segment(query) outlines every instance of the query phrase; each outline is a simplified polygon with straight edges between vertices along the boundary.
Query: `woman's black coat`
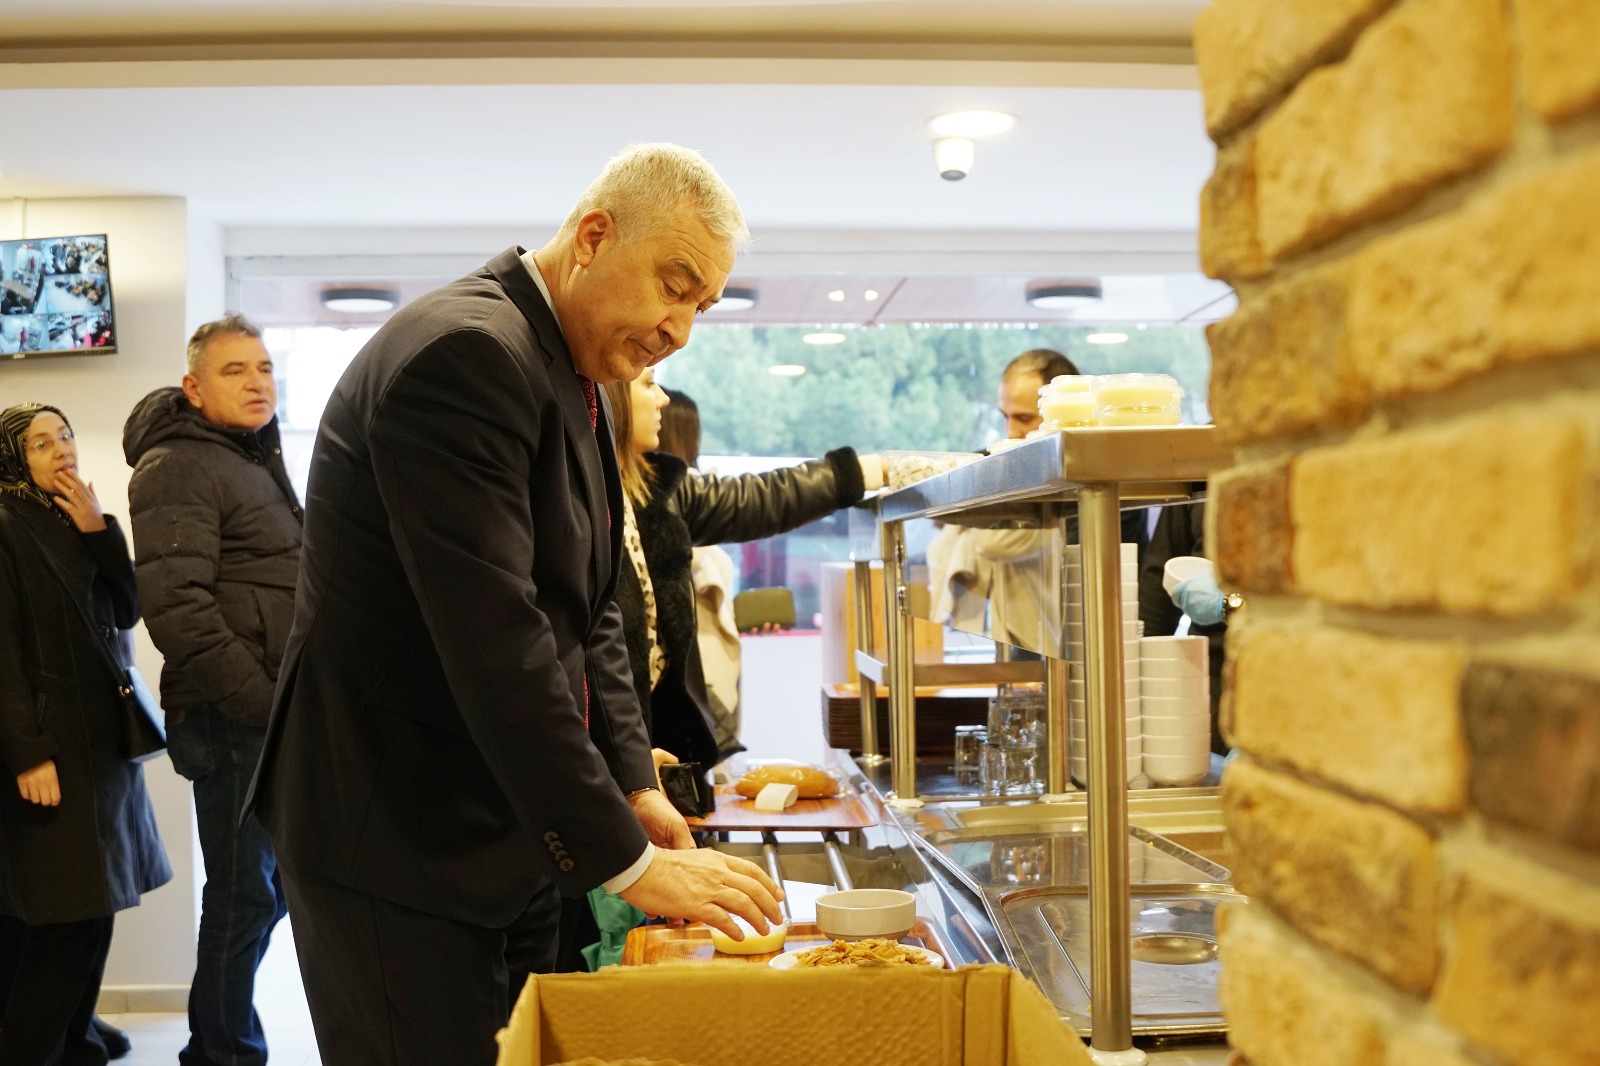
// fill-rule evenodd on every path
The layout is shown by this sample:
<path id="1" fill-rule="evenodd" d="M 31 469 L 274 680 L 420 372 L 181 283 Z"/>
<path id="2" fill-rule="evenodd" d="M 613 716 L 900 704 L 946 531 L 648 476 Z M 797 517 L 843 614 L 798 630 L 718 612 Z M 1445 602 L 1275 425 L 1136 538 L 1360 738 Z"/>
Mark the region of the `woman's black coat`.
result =
<path id="1" fill-rule="evenodd" d="M 8 496 L 0 499 L 0 760 L 7 776 L 0 783 L 0 913 L 37 925 L 104 917 L 138 904 L 141 894 L 166 883 L 171 877 L 139 766 L 119 753 L 116 678 L 72 597 L 80 594 L 105 635 L 136 624 L 139 614 L 134 575 L 123 532 L 109 515 L 106 530 L 82 535 L 42 505 Z M 20 797 L 15 775 L 54 759 L 62 796 L 57 807 L 36 806 Z M 40 552 L 40 541 L 77 587 L 71 594 Z"/>
<path id="2" fill-rule="evenodd" d="M 726 478 L 688 473 L 683 461 L 660 452 L 646 455 L 654 473 L 651 500 L 635 513 L 657 606 L 657 628 L 667 656 L 666 669 L 652 694 L 649 682 L 648 645 L 642 587 L 632 565 L 620 565 L 616 599 L 621 609 L 633 678 L 650 730 L 652 744 L 706 768 L 742 749 L 734 736 L 717 736 L 700 658 L 692 577 L 692 549 L 696 546 L 752 540 L 784 533 L 858 501 L 865 492 L 858 458 L 851 448 L 831 452 L 823 459 L 765 473 Z"/>

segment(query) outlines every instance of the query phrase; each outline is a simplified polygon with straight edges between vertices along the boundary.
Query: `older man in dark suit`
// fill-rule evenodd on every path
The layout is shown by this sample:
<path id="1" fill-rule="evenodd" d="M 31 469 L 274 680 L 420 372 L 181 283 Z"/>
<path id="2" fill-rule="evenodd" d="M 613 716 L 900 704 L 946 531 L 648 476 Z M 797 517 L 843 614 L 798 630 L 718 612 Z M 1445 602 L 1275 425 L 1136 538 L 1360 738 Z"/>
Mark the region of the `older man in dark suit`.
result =
<path id="1" fill-rule="evenodd" d="M 324 1062 L 490 1064 L 508 1010 L 509 976 L 552 963 L 560 898 L 603 885 L 646 912 L 701 920 L 730 931 L 735 913 L 764 931 L 782 892 L 755 864 L 693 847 L 685 823 L 658 791 L 613 600 L 622 506 L 608 411 L 594 384 L 630 379 L 685 345 L 694 316 L 717 300 L 746 230 L 733 195 L 700 156 L 670 145 L 640 145 L 611 160 L 549 243 L 534 253 L 508 249 L 479 271 L 404 307 L 362 350 L 335 390 L 321 421 L 309 481 L 297 612 L 255 789 L 258 811 L 277 845 L 306 988 Z"/>

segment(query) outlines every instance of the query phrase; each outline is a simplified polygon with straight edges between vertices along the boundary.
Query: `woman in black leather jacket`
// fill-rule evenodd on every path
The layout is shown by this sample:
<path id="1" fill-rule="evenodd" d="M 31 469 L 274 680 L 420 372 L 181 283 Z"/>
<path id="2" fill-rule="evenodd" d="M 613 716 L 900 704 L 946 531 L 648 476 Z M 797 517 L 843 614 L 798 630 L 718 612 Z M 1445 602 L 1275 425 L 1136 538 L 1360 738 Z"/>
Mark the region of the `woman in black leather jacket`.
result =
<path id="1" fill-rule="evenodd" d="M 742 749 L 735 736 L 719 736 L 710 708 L 698 650 L 691 559 L 694 546 L 759 539 L 791 530 L 858 501 L 867 489 L 881 486 L 881 463 L 875 455 L 859 458 L 850 447 L 831 451 L 824 458 L 765 473 L 726 478 L 689 472 L 682 460 L 657 451 L 662 412 L 669 400 L 648 369 L 636 381 L 608 386 L 628 514 L 624 518 L 624 544 L 632 564 L 620 566 L 616 599 L 622 609 L 635 686 L 656 747 L 706 768 Z"/>

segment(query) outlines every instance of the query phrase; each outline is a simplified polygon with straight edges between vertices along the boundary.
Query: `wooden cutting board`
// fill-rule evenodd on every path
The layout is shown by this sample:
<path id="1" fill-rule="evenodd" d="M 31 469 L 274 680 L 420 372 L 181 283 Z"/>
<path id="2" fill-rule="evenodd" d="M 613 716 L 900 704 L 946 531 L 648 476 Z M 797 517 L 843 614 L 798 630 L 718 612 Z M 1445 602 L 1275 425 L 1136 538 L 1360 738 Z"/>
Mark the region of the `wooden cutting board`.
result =
<path id="1" fill-rule="evenodd" d="M 877 818 L 862 796 L 843 784 L 839 796 L 822 799 L 802 799 L 782 812 L 757 811 L 754 802 L 739 795 L 732 784 L 715 786 L 716 809 L 704 818 L 687 818 L 690 829 L 709 831 L 768 830 L 799 831 L 847 830 L 864 829 L 878 824 Z"/>
<path id="2" fill-rule="evenodd" d="M 650 925 L 633 928 L 628 934 L 621 960 L 623 966 L 684 962 L 753 963 L 765 965 L 782 952 L 773 952 L 756 955 L 729 955 L 716 953 L 707 926 L 695 924 L 686 926 Z M 928 948 L 941 956 L 949 969 L 953 955 L 935 924 L 920 915 L 910 934 L 900 939 L 902 944 Z M 783 949 L 787 951 L 830 942 L 811 922 L 792 926 Z"/>

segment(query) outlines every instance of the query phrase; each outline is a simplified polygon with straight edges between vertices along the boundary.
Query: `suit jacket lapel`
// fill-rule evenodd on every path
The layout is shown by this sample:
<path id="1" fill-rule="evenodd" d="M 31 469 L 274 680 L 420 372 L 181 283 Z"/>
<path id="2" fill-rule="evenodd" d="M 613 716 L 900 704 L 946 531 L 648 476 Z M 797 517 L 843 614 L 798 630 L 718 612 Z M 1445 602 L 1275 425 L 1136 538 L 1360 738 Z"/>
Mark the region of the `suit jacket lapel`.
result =
<path id="1" fill-rule="evenodd" d="M 620 487 L 608 419 L 602 417 L 599 429 L 591 428 L 587 404 L 570 354 L 554 314 L 520 259 L 524 250 L 516 246 L 496 256 L 486 266 L 528 322 L 547 361 L 548 375 L 563 416 L 564 429 L 582 476 L 582 488 L 592 527 L 592 560 L 597 574 L 595 612 L 610 599 L 614 583 L 613 560 L 620 552 L 620 521 L 611 522 L 612 513 L 620 517 Z"/>

